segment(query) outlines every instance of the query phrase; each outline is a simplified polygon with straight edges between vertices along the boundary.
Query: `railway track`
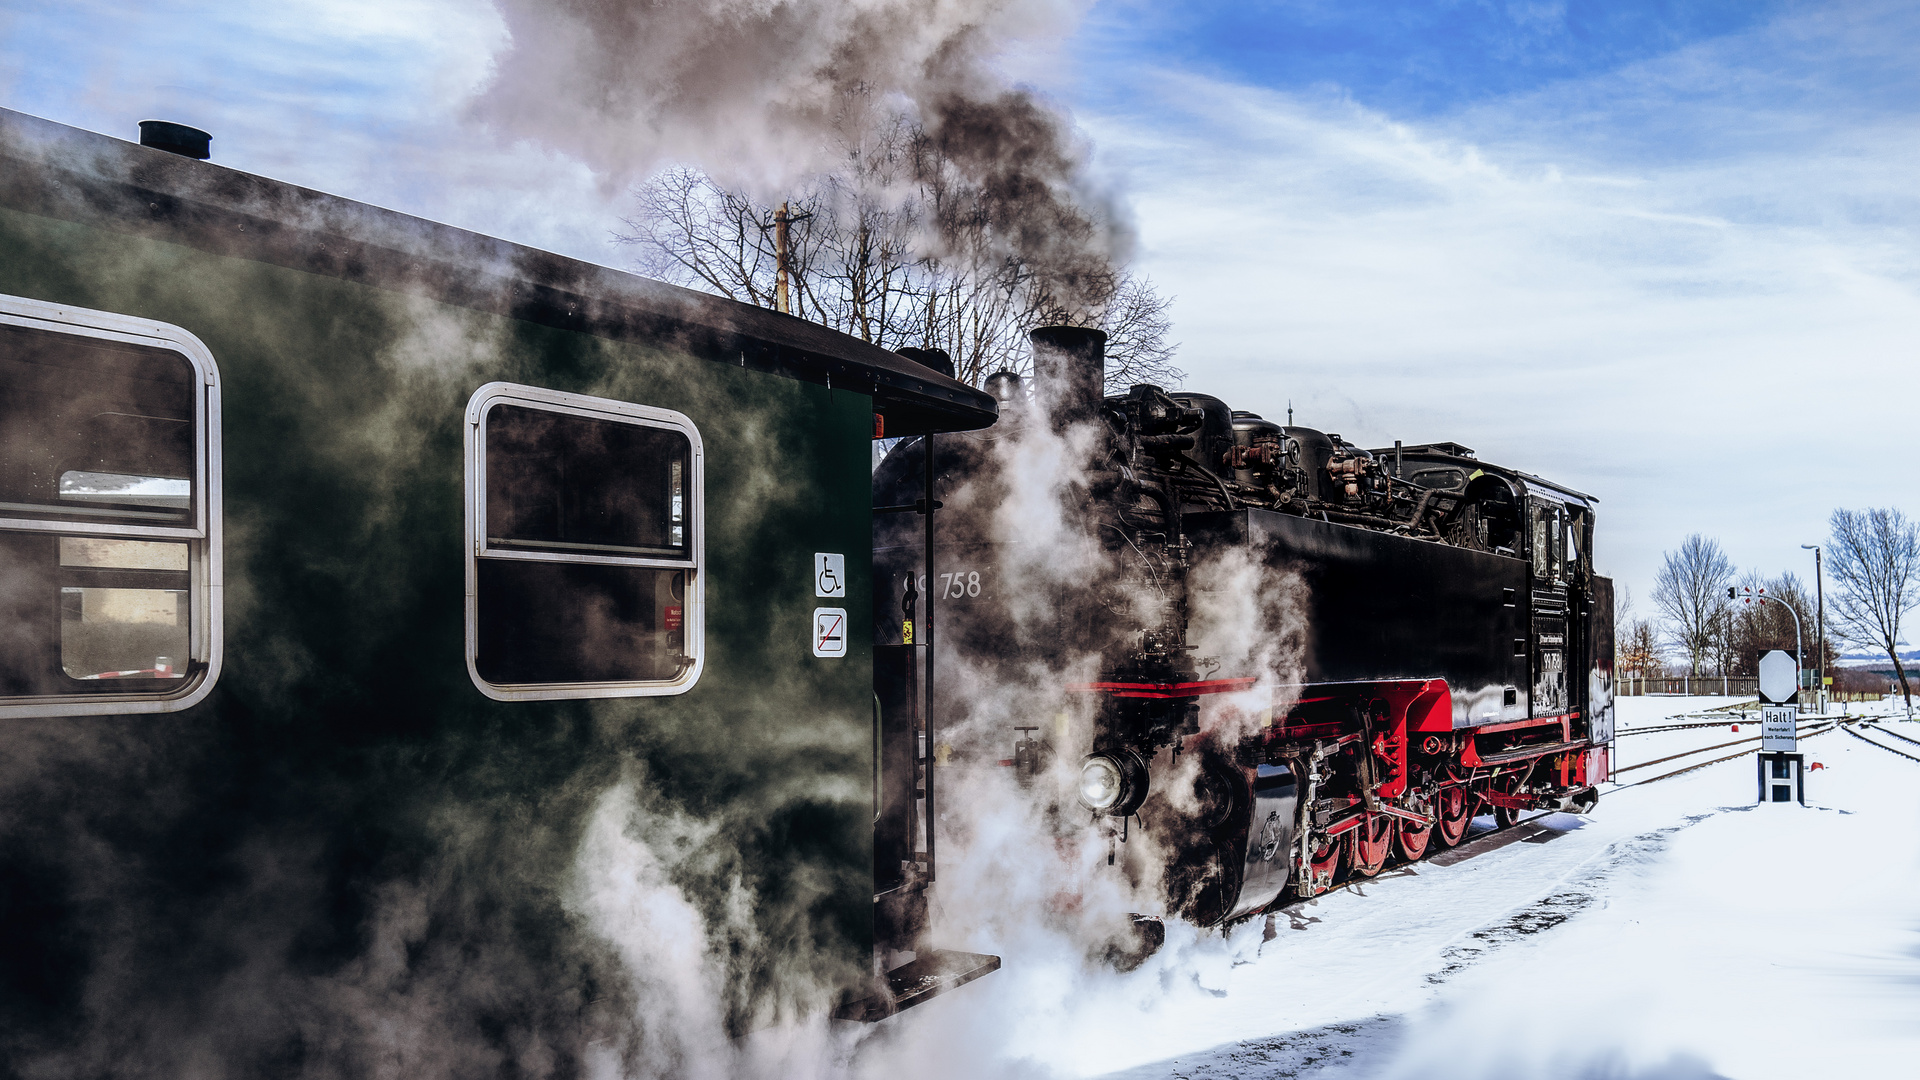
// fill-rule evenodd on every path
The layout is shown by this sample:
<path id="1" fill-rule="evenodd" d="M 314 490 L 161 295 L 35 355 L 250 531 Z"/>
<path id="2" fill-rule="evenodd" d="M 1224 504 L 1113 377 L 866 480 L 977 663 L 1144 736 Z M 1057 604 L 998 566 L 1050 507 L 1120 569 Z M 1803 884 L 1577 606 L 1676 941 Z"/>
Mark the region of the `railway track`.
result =
<path id="1" fill-rule="evenodd" d="M 1844 728 L 1848 734 L 1862 741 L 1881 749 L 1920 764 L 1920 757 L 1913 754 L 1885 744 L 1867 736 L 1851 728 Z M 1883 729 L 1874 729 L 1878 734 L 1887 735 L 1911 743 L 1920 744 L 1914 740 Z"/>
<path id="2" fill-rule="evenodd" d="M 1756 735 L 1683 751 L 1658 758 L 1613 769 L 1614 776 L 1737 746 L 1743 748 L 1730 754 L 1691 763 L 1662 774 L 1619 785 L 1612 789 L 1616 792 L 1677 777 L 1710 766 L 1745 756 L 1752 751 L 1744 747 L 1760 743 L 1761 735 Z M 1843 715 L 1832 719 L 1818 717 L 1798 722 L 1796 730 L 1798 738 L 1805 739 L 1828 733 L 1841 727 L 1849 718 Z M 1720 727 L 1721 723 L 1670 725 L 1663 730 L 1682 730 L 1691 728 Z M 1661 729 L 1644 728 L 1635 730 L 1643 732 Z"/>
<path id="3" fill-rule="evenodd" d="M 1920 741 L 1906 736 L 1890 730 L 1882 726 L 1876 726 L 1873 730 L 1879 734 L 1886 735 L 1920 747 Z"/>
<path id="4" fill-rule="evenodd" d="M 1723 727 L 1745 721 L 1745 717 L 1743 713 L 1738 718 L 1677 724 L 1640 727 L 1616 731 L 1615 735 L 1616 739 L 1631 735 L 1673 732 L 1682 730 Z"/>

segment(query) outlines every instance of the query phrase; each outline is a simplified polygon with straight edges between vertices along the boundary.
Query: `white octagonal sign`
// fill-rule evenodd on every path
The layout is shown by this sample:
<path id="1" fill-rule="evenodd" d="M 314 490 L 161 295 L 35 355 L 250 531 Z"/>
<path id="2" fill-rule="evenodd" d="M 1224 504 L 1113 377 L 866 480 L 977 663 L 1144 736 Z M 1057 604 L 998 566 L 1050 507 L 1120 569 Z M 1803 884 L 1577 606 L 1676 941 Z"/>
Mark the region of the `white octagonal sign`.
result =
<path id="1" fill-rule="evenodd" d="M 1764 654 L 1759 660 L 1759 692 L 1763 702 L 1776 703 L 1787 703 L 1796 694 L 1798 681 L 1798 667 L 1793 655 L 1783 650 L 1773 650 Z"/>

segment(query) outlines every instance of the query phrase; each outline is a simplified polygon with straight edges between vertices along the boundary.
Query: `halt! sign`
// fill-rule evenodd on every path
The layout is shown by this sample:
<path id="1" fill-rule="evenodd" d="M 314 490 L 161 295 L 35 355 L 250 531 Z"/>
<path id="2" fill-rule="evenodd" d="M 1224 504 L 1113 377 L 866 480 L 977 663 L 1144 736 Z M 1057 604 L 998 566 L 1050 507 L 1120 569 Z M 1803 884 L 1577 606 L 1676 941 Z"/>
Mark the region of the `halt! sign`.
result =
<path id="1" fill-rule="evenodd" d="M 1797 739 L 1796 722 L 1797 710 L 1792 707 L 1763 707 L 1762 714 L 1761 751 L 1766 752 L 1795 752 Z"/>

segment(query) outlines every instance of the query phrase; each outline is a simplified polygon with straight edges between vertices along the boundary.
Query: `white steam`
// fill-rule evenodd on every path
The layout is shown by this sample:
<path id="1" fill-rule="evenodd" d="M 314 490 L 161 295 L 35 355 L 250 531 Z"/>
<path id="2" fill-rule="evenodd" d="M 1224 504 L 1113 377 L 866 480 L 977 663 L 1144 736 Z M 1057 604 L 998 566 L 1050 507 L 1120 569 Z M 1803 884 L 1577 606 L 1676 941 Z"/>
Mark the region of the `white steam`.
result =
<path id="1" fill-rule="evenodd" d="M 631 774 L 598 796 L 578 849 L 566 906 L 616 957 L 627 984 L 619 996 L 620 1015 L 596 1017 L 610 1033 L 586 1046 L 587 1074 L 595 1080 L 724 1080 L 731 1077 L 825 1078 L 839 1075 L 853 1032 L 831 1032 L 825 1015 L 833 990 L 825 985 L 799 986 L 806 973 L 784 969 L 788 992 L 811 1001 L 813 1008 L 801 1017 L 756 1016 L 754 1032 L 736 1040 L 727 1031 L 726 1003 L 738 990 L 727 985 L 728 952 L 766 949 L 754 917 L 754 898 L 736 876 L 721 908 L 722 925 L 714 926 L 673 878 L 681 863 L 709 849 L 720 822 L 699 819 L 645 799 L 643 779 Z"/>
<path id="2" fill-rule="evenodd" d="M 1202 728 L 1223 749 L 1236 746 L 1289 708 L 1297 698 L 1297 689 L 1303 680 L 1308 587 L 1296 571 L 1273 567 L 1262 550 L 1245 545 L 1210 552 L 1195 565 L 1190 579 L 1193 598 L 1189 634 L 1196 656 L 1216 664 L 1208 669 L 1213 678 L 1253 677 L 1256 683 L 1245 691 L 1209 697 L 1203 705 Z"/>
<path id="3" fill-rule="evenodd" d="M 511 46 L 497 58 L 496 79 L 476 104 L 480 115 L 503 132 L 570 154 L 613 182 L 631 182 L 667 162 L 694 163 L 733 183 L 775 185 L 838 163 L 827 160 L 855 96 L 871 96 L 930 125 L 961 102 L 989 101 L 1012 89 L 994 65 L 1012 51 L 1063 38 L 1085 5 L 1075 0 L 562 0 L 558 3 L 496 0 L 511 36 Z"/>

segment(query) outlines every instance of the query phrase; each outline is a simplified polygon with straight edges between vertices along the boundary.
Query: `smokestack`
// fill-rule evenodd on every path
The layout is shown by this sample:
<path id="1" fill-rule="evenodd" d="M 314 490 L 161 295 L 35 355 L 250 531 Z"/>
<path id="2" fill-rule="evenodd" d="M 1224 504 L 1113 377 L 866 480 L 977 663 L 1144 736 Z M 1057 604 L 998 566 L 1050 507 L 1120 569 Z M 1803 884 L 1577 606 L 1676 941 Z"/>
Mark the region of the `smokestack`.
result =
<path id="1" fill-rule="evenodd" d="M 1030 334 L 1034 371 L 1034 395 L 1036 402 L 1050 417 L 1055 431 L 1063 431 L 1074 423 L 1097 421 L 1104 394 L 1104 348 L 1106 333 L 1096 328 L 1069 326 L 1036 327 Z"/>
<path id="2" fill-rule="evenodd" d="M 190 126 L 159 120 L 140 121 L 141 145 L 198 160 L 207 160 L 210 156 L 210 133 Z"/>

